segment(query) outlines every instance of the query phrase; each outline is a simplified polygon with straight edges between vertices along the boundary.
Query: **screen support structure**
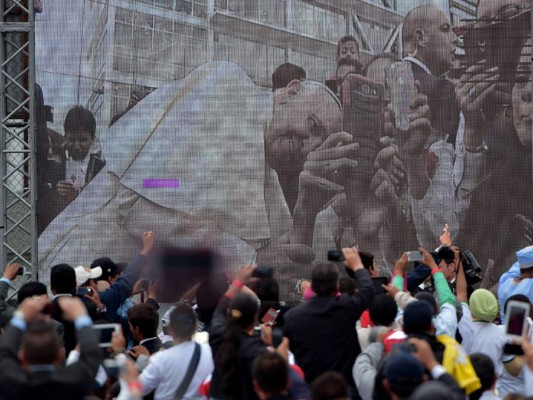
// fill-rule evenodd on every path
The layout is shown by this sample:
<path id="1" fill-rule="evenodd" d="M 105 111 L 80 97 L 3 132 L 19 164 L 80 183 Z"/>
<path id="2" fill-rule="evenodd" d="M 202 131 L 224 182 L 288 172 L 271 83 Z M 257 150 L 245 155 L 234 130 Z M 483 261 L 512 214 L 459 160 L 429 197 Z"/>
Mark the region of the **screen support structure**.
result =
<path id="1" fill-rule="evenodd" d="M 18 262 L 23 268 L 25 274 L 16 281 L 12 297 L 17 291 L 17 287 L 30 279 L 38 279 L 37 248 L 36 203 L 37 199 L 35 123 L 35 43 L 34 0 L 0 0 L 0 120 L 1 124 L 0 141 L 1 156 L 0 165 L 1 188 L 0 201 L 2 216 L 0 223 L 0 231 L 2 242 L 0 253 L 0 270 L 4 270 L 9 263 Z"/>

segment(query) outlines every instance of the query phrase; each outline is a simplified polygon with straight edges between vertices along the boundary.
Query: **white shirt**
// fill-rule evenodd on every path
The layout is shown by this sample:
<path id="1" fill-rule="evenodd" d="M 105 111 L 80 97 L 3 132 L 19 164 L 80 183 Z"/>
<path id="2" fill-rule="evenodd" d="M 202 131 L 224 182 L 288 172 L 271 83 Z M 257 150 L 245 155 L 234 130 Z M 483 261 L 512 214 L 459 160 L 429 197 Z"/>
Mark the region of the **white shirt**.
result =
<path id="1" fill-rule="evenodd" d="M 497 382 L 496 388 L 500 397 L 504 397 L 509 393 L 516 393 L 526 397 L 526 388 L 525 383 L 526 369 L 528 369 L 527 364 L 524 364 L 521 369 L 520 373 L 516 376 L 511 375 L 508 371 L 504 368 L 503 374 Z M 530 342 L 533 338 L 533 320 L 528 318 L 529 329 L 528 338 Z M 512 355 L 504 355 L 503 362 L 510 361 L 515 357 Z M 500 325 L 499 328 L 505 334 L 505 325 Z"/>
<path id="2" fill-rule="evenodd" d="M 169 349 L 161 351 L 151 356 L 150 362 L 139 377 L 143 390 L 143 395 L 150 393 L 155 389 L 154 400 L 173 400 L 179 385 L 183 379 L 188 368 L 194 349 L 194 342 L 189 341 L 174 346 Z M 212 372 L 214 367 L 211 349 L 208 345 L 201 345 L 201 354 L 199 363 L 193 378 L 183 398 L 185 400 L 203 400 L 204 398 L 199 393 L 199 388 L 202 383 Z"/>
<path id="3" fill-rule="evenodd" d="M 495 373 L 499 378 L 503 373 L 504 368 L 503 363 L 503 349 L 508 340 L 506 336 L 502 332 L 498 326 L 492 323 L 471 320 L 469 326 L 471 328 L 466 331 L 462 331 L 461 327 L 465 325 L 459 325 L 461 335 L 463 338 L 462 346 L 469 355 L 475 353 L 481 353 L 486 355 L 491 358 L 495 366 Z M 463 315 L 464 322 L 467 323 L 465 315 Z"/>

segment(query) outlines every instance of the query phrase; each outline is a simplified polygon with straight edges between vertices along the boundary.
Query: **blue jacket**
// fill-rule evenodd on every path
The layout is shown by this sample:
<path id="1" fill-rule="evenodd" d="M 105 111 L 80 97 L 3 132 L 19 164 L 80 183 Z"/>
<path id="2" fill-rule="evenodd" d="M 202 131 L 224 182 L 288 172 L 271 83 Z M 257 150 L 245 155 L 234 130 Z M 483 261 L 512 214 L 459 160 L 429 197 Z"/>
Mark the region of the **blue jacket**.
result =
<path id="1" fill-rule="evenodd" d="M 510 296 L 517 294 L 522 294 L 528 297 L 529 301 L 533 303 L 533 279 L 530 278 L 519 280 L 521 274 L 519 263 L 515 262 L 508 271 L 502 274 L 499 281 L 498 290 L 498 297 L 501 316 L 501 323 L 503 324 L 505 320 L 505 311 L 504 307 L 507 300 Z"/>
<path id="2" fill-rule="evenodd" d="M 137 282 L 147 262 L 147 258 L 139 254 L 134 260 L 130 262 L 120 277 L 109 288 L 102 292 L 99 292 L 100 300 L 107 307 L 107 316 L 109 321 L 115 321 L 118 309 L 124 301 L 130 297 L 135 283 Z"/>

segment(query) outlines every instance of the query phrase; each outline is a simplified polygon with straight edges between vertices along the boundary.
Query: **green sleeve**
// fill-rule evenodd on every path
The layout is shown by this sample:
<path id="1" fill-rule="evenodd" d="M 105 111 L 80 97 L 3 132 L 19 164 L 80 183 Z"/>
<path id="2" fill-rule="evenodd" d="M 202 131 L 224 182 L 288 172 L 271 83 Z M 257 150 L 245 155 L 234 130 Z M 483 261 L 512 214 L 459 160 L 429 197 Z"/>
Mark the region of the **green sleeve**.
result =
<path id="1" fill-rule="evenodd" d="M 451 289 L 442 272 L 439 271 L 434 274 L 433 277 L 434 282 L 439 301 L 439 307 L 446 303 L 451 304 L 455 306 L 455 297 Z"/>
<path id="2" fill-rule="evenodd" d="M 392 285 L 399 289 L 401 291 L 405 290 L 404 289 L 404 277 L 400 275 L 396 275 L 393 277 L 392 284 Z"/>

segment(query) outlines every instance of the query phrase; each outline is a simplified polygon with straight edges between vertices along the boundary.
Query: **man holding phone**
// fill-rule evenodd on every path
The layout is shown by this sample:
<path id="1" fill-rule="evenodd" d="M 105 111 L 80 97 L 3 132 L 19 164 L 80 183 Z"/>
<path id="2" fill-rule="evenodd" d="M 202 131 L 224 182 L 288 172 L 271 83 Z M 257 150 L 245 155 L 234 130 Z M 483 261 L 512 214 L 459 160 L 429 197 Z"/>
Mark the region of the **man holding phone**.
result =
<path id="1" fill-rule="evenodd" d="M 92 322 L 81 300 L 73 297 L 62 297 L 57 301 L 64 319 L 75 326 L 77 341 L 80 347 L 80 358 L 78 362 L 63 368 L 65 352 L 61 347 L 57 334 L 52 325 L 42 319 L 42 310 L 48 302 L 42 297 L 35 296 L 24 300 L 15 313 L 2 338 L 0 349 L 0 399 L 27 399 L 42 398 L 44 392 L 48 398 L 62 398 L 81 399 L 88 395 L 101 360 L 101 355 L 95 334 L 91 328 Z"/>
<path id="2" fill-rule="evenodd" d="M 322 371 L 333 370 L 342 373 L 353 388 L 352 367 L 358 354 L 361 352 L 355 326 L 358 319 L 371 302 L 373 297 L 373 285 L 368 272 L 364 267 L 358 252 L 357 248 L 343 248 L 346 267 L 352 270 L 358 285 L 358 291 L 353 295 L 344 294 L 337 296 L 339 275 L 337 267 L 329 262 L 316 265 L 312 274 L 312 290 L 317 294 L 310 301 L 288 311 L 284 328 L 284 335 L 289 339 L 290 349 L 294 354 L 298 363 L 304 371 L 306 380 L 311 383 Z"/>

